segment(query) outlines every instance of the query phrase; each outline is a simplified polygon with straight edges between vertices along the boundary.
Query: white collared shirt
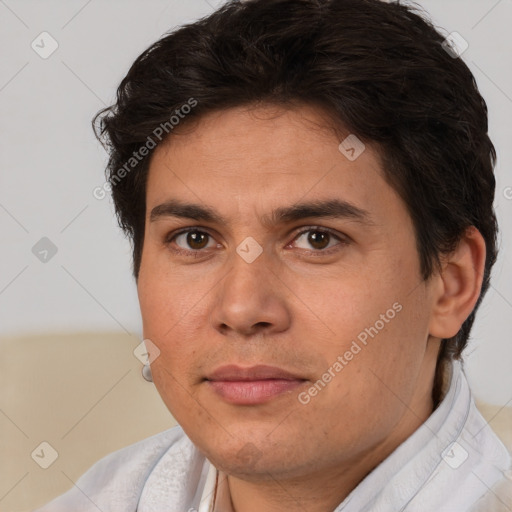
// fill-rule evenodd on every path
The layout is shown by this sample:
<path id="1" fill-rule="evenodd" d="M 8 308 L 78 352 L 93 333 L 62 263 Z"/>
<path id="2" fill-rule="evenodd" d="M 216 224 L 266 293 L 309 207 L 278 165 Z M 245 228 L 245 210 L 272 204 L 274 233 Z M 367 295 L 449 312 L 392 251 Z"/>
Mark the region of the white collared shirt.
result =
<path id="1" fill-rule="evenodd" d="M 512 512 L 512 463 L 511 456 L 476 408 L 461 363 L 454 360 L 448 390 L 440 404 L 422 425 L 359 483 L 333 512 Z M 225 501 L 214 503 L 218 482 L 225 482 L 223 475 L 199 452 L 180 427 L 175 427 L 110 454 L 93 465 L 76 483 L 72 489 L 34 512 L 97 512 L 98 508 L 103 512 L 230 512 L 229 499 L 224 486 L 218 495 Z"/>

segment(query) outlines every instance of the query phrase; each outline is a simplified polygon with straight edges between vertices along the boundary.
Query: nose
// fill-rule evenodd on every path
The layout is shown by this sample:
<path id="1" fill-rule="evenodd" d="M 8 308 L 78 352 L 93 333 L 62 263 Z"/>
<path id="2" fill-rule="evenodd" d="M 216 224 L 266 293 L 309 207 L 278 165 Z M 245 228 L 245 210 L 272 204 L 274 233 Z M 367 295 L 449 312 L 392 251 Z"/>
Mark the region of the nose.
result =
<path id="1" fill-rule="evenodd" d="M 249 263 L 235 253 L 229 263 L 230 268 L 225 277 L 221 281 L 212 296 L 210 320 L 214 329 L 227 336 L 249 336 L 282 332 L 289 328 L 291 316 L 288 304 L 288 297 L 290 293 L 286 286 L 272 269 L 264 252 L 257 259 Z"/>

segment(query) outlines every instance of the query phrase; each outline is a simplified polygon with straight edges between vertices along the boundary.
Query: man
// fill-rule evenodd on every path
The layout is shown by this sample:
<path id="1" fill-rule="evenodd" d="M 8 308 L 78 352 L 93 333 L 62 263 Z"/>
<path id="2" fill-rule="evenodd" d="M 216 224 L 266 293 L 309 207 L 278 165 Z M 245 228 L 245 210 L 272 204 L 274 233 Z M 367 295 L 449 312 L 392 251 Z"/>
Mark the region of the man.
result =
<path id="1" fill-rule="evenodd" d="M 216 12 L 161 39 L 138 58 L 119 87 L 117 104 L 100 113 L 99 137 L 105 137 L 110 152 L 109 179 L 120 223 L 133 241 L 134 268 L 153 382 L 180 426 L 118 451 L 97 462 L 70 491 L 39 510 L 208 511 L 330 511 L 361 512 L 506 510 L 511 457 L 476 409 L 462 367 L 461 355 L 496 259 L 496 219 L 493 211 L 495 150 L 487 134 L 487 110 L 468 68 L 432 25 L 409 7 L 372 0 L 257 0 L 229 3 Z"/>

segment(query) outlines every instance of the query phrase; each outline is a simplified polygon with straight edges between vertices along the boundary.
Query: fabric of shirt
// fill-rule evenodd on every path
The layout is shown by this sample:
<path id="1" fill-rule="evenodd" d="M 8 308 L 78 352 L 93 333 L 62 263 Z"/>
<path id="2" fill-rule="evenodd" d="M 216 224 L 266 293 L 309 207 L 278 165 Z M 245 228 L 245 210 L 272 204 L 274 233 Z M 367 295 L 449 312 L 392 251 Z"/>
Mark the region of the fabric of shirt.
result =
<path id="1" fill-rule="evenodd" d="M 477 409 L 460 362 L 454 361 L 450 368 L 449 385 L 440 404 L 420 427 L 367 475 L 336 508 L 334 512 L 512 512 L 512 460 L 510 454 Z M 193 444 L 181 428 L 177 426 L 108 455 L 93 465 L 70 490 L 34 512 L 214 512 L 232 512 L 226 476 L 212 465 Z"/>

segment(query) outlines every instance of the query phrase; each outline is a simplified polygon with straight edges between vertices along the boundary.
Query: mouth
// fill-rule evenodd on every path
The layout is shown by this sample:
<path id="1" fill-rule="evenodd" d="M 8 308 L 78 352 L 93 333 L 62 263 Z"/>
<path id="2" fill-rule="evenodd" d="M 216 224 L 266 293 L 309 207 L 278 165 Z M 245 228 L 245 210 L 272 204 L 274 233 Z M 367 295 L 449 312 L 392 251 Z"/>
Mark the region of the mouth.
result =
<path id="1" fill-rule="evenodd" d="M 228 403 L 240 405 L 253 405 L 265 403 L 297 388 L 304 384 L 308 380 L 277 367 L 262 365 L 244 368 L 234 365 L 220 367 L 210 374 L 205 380 L 208 386 L 219 396 Z"/>

